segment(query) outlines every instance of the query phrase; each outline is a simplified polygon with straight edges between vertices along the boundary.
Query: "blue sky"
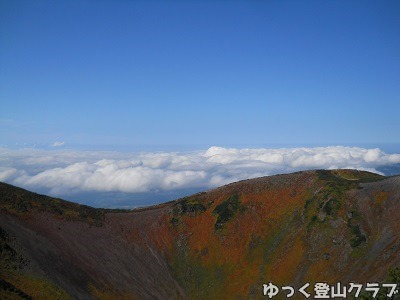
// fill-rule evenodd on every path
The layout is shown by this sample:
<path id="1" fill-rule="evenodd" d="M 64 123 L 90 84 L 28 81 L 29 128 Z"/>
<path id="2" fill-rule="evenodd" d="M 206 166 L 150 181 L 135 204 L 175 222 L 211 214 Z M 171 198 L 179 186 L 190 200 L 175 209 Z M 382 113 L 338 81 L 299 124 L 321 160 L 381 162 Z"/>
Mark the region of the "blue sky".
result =
<path id="1" fill-rule="evenodd" d="M 175 145 L 177 149 L 206 149 L 211 146 L 255 147 L 266 145 L 351 145 L 389 143 L 400 143 L 400 88 L 400 3 L 396 1 L 73 1 L 17 1 L 0 1 L 0 145 L 7 146 L 20 144 L 45 146 L 60 140 L 70 147 L 96 148 L 163 149 Z"/>

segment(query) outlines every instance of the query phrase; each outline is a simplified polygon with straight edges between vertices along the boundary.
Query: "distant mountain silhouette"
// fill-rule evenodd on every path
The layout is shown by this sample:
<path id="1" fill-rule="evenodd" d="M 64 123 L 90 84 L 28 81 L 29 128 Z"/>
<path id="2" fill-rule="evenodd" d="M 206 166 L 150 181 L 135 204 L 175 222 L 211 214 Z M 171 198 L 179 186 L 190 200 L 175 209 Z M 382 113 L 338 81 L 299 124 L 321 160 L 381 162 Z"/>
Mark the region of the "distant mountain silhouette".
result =
<path id="1" fill-rule="evenodd" d="M 326 282 L 330 284 L 355 282 L 359 283 L 393 281 L 400 283 L 400 176 L 386 177 L 367 172 L 352 170 L 317 170 L 245 180 L 163 204 L 135 210 L 118 210 L 98 209 L 34 193 L 0 182 L 0 299 L 254 299 L 263 298 L 263 284 L 272 282 L 278 286 L 291 285 L 297 289 L 305 283 Z"/>

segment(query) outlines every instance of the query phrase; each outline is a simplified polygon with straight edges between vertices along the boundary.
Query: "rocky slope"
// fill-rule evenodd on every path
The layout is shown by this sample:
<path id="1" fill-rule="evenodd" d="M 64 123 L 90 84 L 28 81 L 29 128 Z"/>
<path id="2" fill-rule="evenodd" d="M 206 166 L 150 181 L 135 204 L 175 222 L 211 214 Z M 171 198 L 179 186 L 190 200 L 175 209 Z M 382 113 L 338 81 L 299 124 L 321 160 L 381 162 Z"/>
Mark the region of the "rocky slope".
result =
<path id="1" fill-rule="evenodd" d="M 331 284 L 338 282 L 382 282 L 389 277 L 398 281 L 400 260 L 400 176 L 384 177 L 371 173 L 352 170 L 323 171 L 319 170 L 247 180 L 157 206 L 130 211 L 97 209 L 32 193 L 3 183 L 0 184 L 0 298 L 19 299 L 253 299 L 262 298 L 262 283 L 272 282 L 277 285 L 291 285 L 298 288 L 304 284 L 325 281 Z"/>

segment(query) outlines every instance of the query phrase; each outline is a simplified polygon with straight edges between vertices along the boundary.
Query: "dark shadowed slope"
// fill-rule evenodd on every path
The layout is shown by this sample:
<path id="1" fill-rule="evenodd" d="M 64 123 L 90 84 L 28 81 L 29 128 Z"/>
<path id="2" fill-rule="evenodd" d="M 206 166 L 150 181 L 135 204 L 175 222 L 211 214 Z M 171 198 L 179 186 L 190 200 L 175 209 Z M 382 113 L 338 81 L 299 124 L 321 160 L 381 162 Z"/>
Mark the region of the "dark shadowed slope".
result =
<path id="1" fill-rule="evenodd" d="M 278 285 L 289 284 L 299 286 L 306 282 L 326 281 L 330 283 L 356 281 L 360 282 L 385 280 L 391 267 L 393 275 L 400 264 L 400 176 L 388 178 L 371 173 L 351 170 L 324 171 L 320 170 L 259 178 L 240 182 L 157 206 L 131 211 L 117 211 L 96 209 L 36 194 L 5 184 L 0 184 L 0 245 L 1 257 L 0 274 L 1 294 L 15 298 L 92 299 L 113 299 L 117 298 L 136 299 L 233 299 L 262 298 L 262 284 L 271 281 Z"/>
<path id="2" fill-rule="evenodd" d="M 1 277 L 16 288 L 36 298 L 42 298 L 43 294 L 55 299 L 65 298 L 90 299 L 94 295 L 98 297 L 139 298 L 177 298 L 184 294 L 179 286 L 169 274 L 167 262 L 154 248 L 154 243 L 146 241 L 145 231 L 158 221 L 163 212 L 162 207 L 139 212 L 100 210 L 32 193 L 1 183 L 1 205 L 0 224 L 2 231 L 2 254 Z M 136 229 L 144 233 L 135 238 L 131 235 Z"/>

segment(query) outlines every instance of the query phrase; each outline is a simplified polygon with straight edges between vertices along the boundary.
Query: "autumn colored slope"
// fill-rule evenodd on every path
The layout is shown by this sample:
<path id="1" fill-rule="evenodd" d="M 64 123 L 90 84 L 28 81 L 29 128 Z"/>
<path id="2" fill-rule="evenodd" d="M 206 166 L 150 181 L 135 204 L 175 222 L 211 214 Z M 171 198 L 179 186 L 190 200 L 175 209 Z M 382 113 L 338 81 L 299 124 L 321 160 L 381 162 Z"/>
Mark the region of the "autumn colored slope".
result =
<path id="1" fill-rule="evenodd" d="M 299 287 L 306 282 L 321 282 L 335 283 L 383 281 L 387 279 L 390 269 L 394 279 L 400 267 L 400 177 L 386 177 L 371 173 L 353 170 L 320 170 L 252 179 L 235 183 L 158 206 L 130 211 L 100 210 L 32 193 L 1 183 L 0 241 L 1 245 L 0 285 L 3 295 L 17 299 L 25 297 L 59 299 L 119 299 L 262 299 L 262 283 L 273 282 L 278 285 L 288 284 Z"/>

